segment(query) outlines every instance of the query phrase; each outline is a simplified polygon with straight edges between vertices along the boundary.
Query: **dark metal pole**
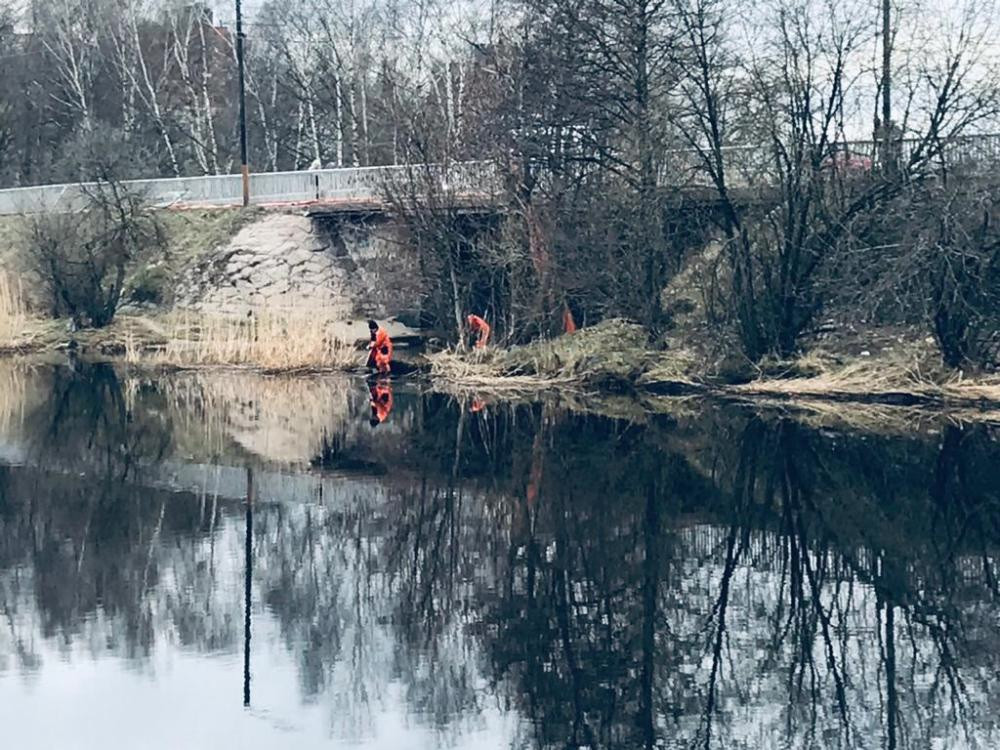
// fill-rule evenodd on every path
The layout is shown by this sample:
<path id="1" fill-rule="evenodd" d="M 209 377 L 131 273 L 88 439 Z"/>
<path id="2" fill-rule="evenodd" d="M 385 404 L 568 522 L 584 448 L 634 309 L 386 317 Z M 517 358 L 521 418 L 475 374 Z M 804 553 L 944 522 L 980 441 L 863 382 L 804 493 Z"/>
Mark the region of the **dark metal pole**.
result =
<path id="1" fill-rule="evenodd" d="M 236 0 L 236 30 L 237 34 L 236 45 L 239 85 L 239 120 L 243 207 L 249 206 L 250 191 L 249 186 L 249 170 L 247 152 L 246 114 L 245 99 L 245 75 L 244 52 L 244 36 L 242 18 L 241 0 Z"/>
<path id="2" fill-rule="evenodd" d="M 896 685 L 896 670 L 897 672 L 894 624 L 894 606 L 892 602 L 886 602 L 885 641 L 886 645 L 885 664 L 886 673 L 888 741 L 886 750 L 896 750 L 897 744 L 898 696 Z"/>
<path id="3" fill-rule="evenodd" d="M 895 163 L 892 140 L 893 134 L 891 104 L 891 49 L 892 45 L 891 32 L 891 0 L 882 0 L 882 43 L 883 47 L 882 74 L 882 104 L 883 166 L 887 172 L 891 173 L 895 171 Z"/>
<path id="4" fill-rule="evenodd" d="M 251 610 L 252 598 L 251 594 L 252 580 L 253 509 L 253 476 L 252 469 L 247 467 L 247 492 L 245 514 L 245 591 L 244 651 L 243 696 L 244 706 L 250 707 L 250 654 L 251 632 Z"/>

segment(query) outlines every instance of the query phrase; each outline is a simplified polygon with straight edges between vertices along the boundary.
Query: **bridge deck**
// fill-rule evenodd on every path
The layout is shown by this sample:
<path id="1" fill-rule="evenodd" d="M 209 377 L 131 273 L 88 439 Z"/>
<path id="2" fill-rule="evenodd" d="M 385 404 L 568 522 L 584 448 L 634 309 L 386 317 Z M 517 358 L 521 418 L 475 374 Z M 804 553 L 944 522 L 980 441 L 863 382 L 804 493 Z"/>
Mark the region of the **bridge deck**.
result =
<path id="1" fill-rule="evenodd" d="M 316 213 L 346 213 L 383 212 L 389 208 L 387 198 L 392 192 L 409 193 L 417 186 L 433 183 L 452 207 L 458 206 L 471 210 L 483 210 L 496 205 L 496 198 L 501 192 L 501 175 L 491 162 L 463 162 L 444 167 L 440 165 L 407 165 L 251 174 L 250 182 L 251 201 L 254 206 L 299 208 Z M 158 207 L 183 209 L 188 208 L 234 207 L 242 205 L 242 179 L 239 174 L 127 181 L 127 185 Z M 92 183 L 0 189 L 0 215 L 82 211 L 96 186 Z M 941 148 L 941 162 L 964 173 L 996 174 L 1000 167 L 1000 133 L 964 136 L 947 141 Z M 766 179 L 770 158 L 765 148 L 739 146 L 723 149 L 731 187 L 744 192 L 759 190 L 771 182 Z M 667 152 L 658 177 L 662 187 L 696 195 L 712 188 L 693 151 L 677 150 Z M 872 141 L 854 141 L 833 144 L 827 160 L 834 169 L 869 170 L 878 160 L 878 144 Z M 900 158 L 909 160 L 920 143 L 911 139 L 898 142 Z"/>

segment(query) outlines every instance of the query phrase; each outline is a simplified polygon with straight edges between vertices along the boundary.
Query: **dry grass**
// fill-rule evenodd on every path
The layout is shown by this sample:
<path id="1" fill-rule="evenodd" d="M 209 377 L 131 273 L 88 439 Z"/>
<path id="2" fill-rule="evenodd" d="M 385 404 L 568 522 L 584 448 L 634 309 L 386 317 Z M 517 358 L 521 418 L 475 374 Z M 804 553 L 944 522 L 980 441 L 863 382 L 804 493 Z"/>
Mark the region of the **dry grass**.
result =
<path id="1" fill-rule="evenodd" d="M 919 361 L 907 362 L 885 359 L 867 359 L 837 366 L 822 357 L 812 357 L 796 363 L 798 370 L 817 373 L 811 376 L 759 380 L 745 385 L 728 387 L 725 391 L 739 395 L 803 399 L 839 400 L 861 402 L 893 402 L 949 406 L 965 406 L 977 404 L 1000 403 L 1000 379 L 993 378 L 966 382 L 961 376 L 945 377 L 940 369 L 931 371 L 921 366 Z"/>
<path id="2" fill-rule="evenodd" d="M 649 355 L 649 364 L 637 382 L 641 386 L 649 386 L 667 383 L 694 386 L 699 385 L 700 379 L 693 374 L 699 372 L 700 363 L 695 353 L 691 349 L 678 347 L 666 352 Z"/>
<path id="3" fill-rule="evenodd" d="M 593 326 L 551 339 L 542 339 L 506 350 L 494 349 L 461 353 L 446 351 L 430 357 L 431 374 L 437 384 L 451 391 L 458 389 L 511 392 L 525 392 L 564 387 L 574 384 L 593 387 L 602 382 L 633 382 L 651 362 L 651 356 L 646 350 L 648 335 L 642 327 L 624 320 L 610 319 Z"/>
<path id="4" fill-rule="evenodd" d="M 335 332 L 336 324 L 321 314 L 306 314 L 275 311 L 248 317 L 229 317 L 188 313 L 178 313 L 166 319 L 162 325 L 147 321 L 147 326 L 160 328 L 158 332 L 166 343 L 154 347 L 141 346 L 130 331 L 125 338 L 125 357 L 128 362 L 165 364 L 181 366 L 244 366 L 277 371 L 350 369 L 364 364 L 365 354 Z"/>
<path id="5" fill-rule="evenodd" d="M 29 317 L 28 308 L 23 288 L 19 279 L 14 279 L 7 273 L 0 271 L 0 347 L 13 347 L 23 342 L 28 327 Z"/>
<path id="6" fill-rule="evenodd" d="M 959 377 L 943 384 L 941 389 L 946 398 L 964 401 L 1000 402 L 1000 379 L 994 378 L 972 382 Z"/>
<path id="7" fill-rule="evenodd" d="M 483 391 L 510 394 L 524 393 L 569 385 L 579 379 L 565 371 L 558 371 L 542 375 L 528 374 L 509 374 L 497 362 L 491 352 L 474 352 L 463 354 L 449 349 L 430 356 L 430 373 L 436 387 L 454 394 Z"/>
<path id="8" fill-rule="evenodd" d="M 935 387 L 932 382 L 919 377 L 919 373 L 888 367 L 875 366 L 867 362 L 859 362 L 832 369 L 824 369 L 821 365 L 818 374 L 812 376 L 757 380 L 746 385 L 734 386 L 732 390 L 750 394 L 799 395 L 814 395 L 831 396 L 837 394 L 853 395 L 903 391 L 910 393 L 922 393 L 926 389 Z"/>

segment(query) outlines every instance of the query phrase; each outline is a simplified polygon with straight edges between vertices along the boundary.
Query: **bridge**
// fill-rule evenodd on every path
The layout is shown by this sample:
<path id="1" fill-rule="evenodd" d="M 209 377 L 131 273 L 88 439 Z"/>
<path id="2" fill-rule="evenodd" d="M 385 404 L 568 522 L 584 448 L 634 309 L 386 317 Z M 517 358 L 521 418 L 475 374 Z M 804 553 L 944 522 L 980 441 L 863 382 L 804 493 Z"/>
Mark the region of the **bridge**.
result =
<path id="1" fill-rule="evenodd" d="M 261 173 L 250 175 L 251 204 L 259 206 L 301 206 L 324 212 L 386 209 L 387 188 L 411 188 L 416 180 L 434 179 L 452 201 L 482 206 L 492 205 L 502 186 L 502 177 L 493 162 L 471 161 L 444 167 L 437 165 L 404 165 Z M 125 181 L 126 186 L 144 196 L 154 206 L 165 208 L 235 207 L 242 205 L 242 177 L 238 174 Z M 4 189 L 0 190 L 0 215 L 70 212 L 84 208 L 95 183 L 75 183 Z M 939 162 L 964 174 L 1000 174 L 1000 133 L 962 136 L 943 142 Z M 745 190 L 765 188 L 773 159 L 768 150 L 759 146 L 733 146 L 723 148 L 730 187 Z M 712 184 L 692 149 L 668 150 L 659 168 L 659 184 L 665 188 L 702 192 Z M 836 142 L 824 162 L 829 168 L 863 172 L 878 163 L 880 143 L 869 140 Z M 908 160 L 921 141 L 905 138 L 896 144 L 902 161 Z"/>
<path id="2" fill-rule="evenodd" d="M 403 190 L 417 180 L 435 179 L 453 200 L 490 201 L 499 189 L 498 173 L 490 162 L 461 162 L 446 169 L 435 165 L 409 165 L 262 173 L 250 174 L 251 206 L 318 206 L 332 210 L 380 209 L 385 207 L 386 190 L 395 187 Z M 201 208 L 242 206 L 242 175 L 235 174 L 123 181 L 125 185 L 155 206 L 163 208 Z M 70 212 L 80 210 L 87 205 L 88 197 L 96 187 L 96 183 L 71 183 L 0 190 L 0 215 Z"/>

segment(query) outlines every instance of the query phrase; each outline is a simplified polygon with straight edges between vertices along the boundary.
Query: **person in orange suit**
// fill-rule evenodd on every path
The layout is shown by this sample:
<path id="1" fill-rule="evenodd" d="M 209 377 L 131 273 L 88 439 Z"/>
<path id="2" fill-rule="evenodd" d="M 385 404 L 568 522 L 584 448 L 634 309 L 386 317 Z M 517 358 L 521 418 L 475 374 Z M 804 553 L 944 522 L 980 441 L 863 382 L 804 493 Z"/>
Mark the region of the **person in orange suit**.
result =
<path id="1" fill-rule="evenodd" d="M 478 336 L 474 346 L 478 349 L 482 349 L 486 347 L 491 330 L 489 324 L 482 318 L 473 314 L 467 315 L 467 323 L 472 334 Z"/>
<path id="2" fill-rule="evenodd" d="M 386 330 L 373 320 L 369 320 L 368 325 L 370 330 L 371 340 L 369 347 L 368 367 L 374 367 L 379 374 L 389 374 L 391 369 L 391 362 L 393 347 L 392 342 Z"/>
<path id="3" fill-rule="evenodd" d="M 563 318 L 564 333 L 568 334 L 576 331 L 577 327 L 572 313 L 567 305 L 564 307 Z"/>
<path id="4" fill-rule="evenodd" d="M 393 406 L 393 399 L 391 386 L 387 380 L 375 382 L 370 384 L 370 405 L 371 411 L 370 426 L 375 427 L 386 421 Z"/>

